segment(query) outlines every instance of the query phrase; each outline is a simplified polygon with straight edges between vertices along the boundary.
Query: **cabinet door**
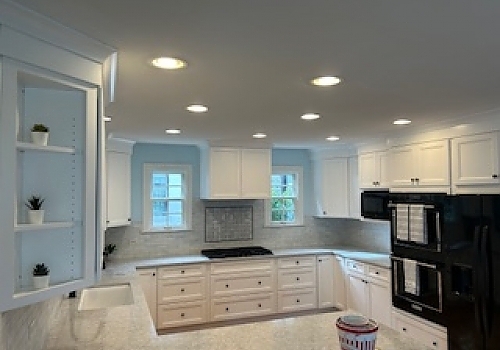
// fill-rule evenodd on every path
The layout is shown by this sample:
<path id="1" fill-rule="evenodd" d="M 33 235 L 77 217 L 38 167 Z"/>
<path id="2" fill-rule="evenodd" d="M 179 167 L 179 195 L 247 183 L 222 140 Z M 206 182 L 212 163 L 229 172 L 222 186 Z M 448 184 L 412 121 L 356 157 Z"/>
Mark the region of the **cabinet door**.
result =
<path id="1" fill-rule="evenodd" d="M 367 282 L 361 276 L 349 274 L 348 277 L 349 284 L 348 303 L 348 308 L 358 312 L 365 316 L 369 316 L 369 306 L 368 304 L 369 300 L 368 289 L 369 287 Z"/>
<path id="2" fill-rule="evenodd" d="M 499 173 L 498 132 L 492 132 L 483 134 L 461 137 L 452 140 L 452 165 L 453 169 L 452 173 L 454 185 L 495 185 L 499 184 Z"/>
<path id="3" fill-rule="evenodd" d="M 271 187 L 270 183 L 271 179 L 271 151 L 268 149 L 241 149 L 241 198 L 251 198 L 249 199 L 264 198 L 262 199 L 270 198 L 270 193 Z"/>
<path id="4" fill-rule="evenodd" d="M 418 157 L 417 164 L 418 164 L 418 168 L 416 181 L 419 186 L 450 186 L 450 165 L 449 142 L 448 140 L 439 140 L 441 141 L 427 142 L 416 145 Z"/>
<path id="5" fill-rule="evenodd" d="M 358 158 L 358 166 L 359 174 L 358 172 L 359 184 L 359 188 L 372 188 L 377 186 L 378 177 L 376 175 L 376 156 L 374 152 L 370 153 L 360 154 Z"/>
<path id="6" fill-rule="evenodd" d="M 390 153 L 385 151 L 383 152 L 377 152 L 376 157 L 376 172 L 378 180 L 378 187 L 383 188 L 389 188 L 391 181 L 391 170 L 389 162 L 390 158 Z"/>
<path id="7" fill-rule="evenodd" d="M 330 255 L 317 256 L 318 289 L 318 307 L 321 308 L 331 307 L 335 306 L 334 277 L 334 264 L 335 256 Z"/>
<path id="8" fill-rule="evenodd" d="M 106 169 L 107 173 L 107 226 L 109 227 L 122 226 L 130 224 L 131 198 L 130 200 L 131 184 L 131 158 L 130 154 L 112 151 L 108 151 L 106 154 L 106 159 L 107 165 Z"/>
<path id="9" fill-rule="evenodd" d="M 225 148 L 211 148 L 210 153 L 210 198 L 235 199 L 240 197 L 241 190 L 240 186 L 241 180 L 241 168 L 240 149 Z"/>
<path id="10" fill-rule="evenodd" d="M 149 269 L 140 269 L 136 271 L 139 277 L 139 282 L 143 291 L 155 328 L 157 324 L 157 289 L 156 268 Z"/>
<path id="11" fill-rule="evenodd" d="M 349 201 L 348 178 L 348 158 L 335 158 L 323 160 L 322 173 L 321 191 L 323 215 L 334 217 L 349 217 Z"/>
<path id="12" fill-rule="evenodd" d="M 391 327 L 391 307 L 392 305 L 390 288 L 388 283 L 378 282 L 371 282 L 369 294 L 370 294 L 370 311 L 369 316 L 376 321 L 384 324 Z"/>
<path id="13" fill-rule="evenodd" d="M 347 307 L 346 289 L 344 267 L 344 258 L 340 256 L 335 256 L 333 260 L 334 274 L 334 306 L 340 309 L 346 309 Z"/>
<path id="14" fill-rule="evenodd" d="M 402 146 L 400 147 L 396 147 L 391 150 L 390 155 L 391 182 L 391 186 L 396 187 L 408 187 L 414 185 L 414 180 L 417 176 L 416 177 L 415 154 L 415 148 L 411 146 Z"/>

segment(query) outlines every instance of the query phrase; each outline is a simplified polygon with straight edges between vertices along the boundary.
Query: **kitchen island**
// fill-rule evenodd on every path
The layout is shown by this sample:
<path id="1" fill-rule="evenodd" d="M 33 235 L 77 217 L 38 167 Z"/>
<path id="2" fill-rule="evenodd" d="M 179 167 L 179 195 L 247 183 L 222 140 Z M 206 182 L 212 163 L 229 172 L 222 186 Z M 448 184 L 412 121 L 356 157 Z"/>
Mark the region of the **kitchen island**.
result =
<path id="1" fill-rule="evenodd" d="M 132 286 L 134 297 L 134 304 L 96 310 L 78 311 L 78 299 L 63 299 L 60 316 L 52 326 L 50 335 L 46 345 L 46 350 L 111 350 L 116 349 L 125 350 L 162 349 L 257 349 L 261 350 L 272 349 L 340 349 L 335 323 L 337 318 L 350 312 L 345 311 L 322 313 L 211 328 L 158 336 L 153 326 L 145 299 L 135 273 L 135 266 L 147 266 L 147 261 L 112 262 L 104 272 L 101 284 L 113 284 L 129 282 Z M 387 327 L 380 325 L 377 341 L 377 348 L 381 350 L 422 350 L 427 348 Z M 198 262 L 202 257 L 169 258 L 169 263 L 182 262 Z M 305 250 L 295 250 L 280 253 L 285 255 L 304 254 Z M 158 263 L 157 258 L 151 263 Z"/>

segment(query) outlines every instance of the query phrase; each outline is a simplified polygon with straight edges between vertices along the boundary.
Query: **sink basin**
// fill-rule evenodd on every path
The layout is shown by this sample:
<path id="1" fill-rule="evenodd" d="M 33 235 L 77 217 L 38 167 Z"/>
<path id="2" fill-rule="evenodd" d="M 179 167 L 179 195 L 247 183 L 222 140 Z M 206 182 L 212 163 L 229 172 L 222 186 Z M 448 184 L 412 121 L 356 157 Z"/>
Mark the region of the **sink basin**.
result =
<path id="1" fill-rule="evenodd" d="M 133 295 L 131 285 L 128 283 L 124 284 L 101 286 L 84 289 L 82 292 L 78 310 L 92 310 L 133 304 Z"/>

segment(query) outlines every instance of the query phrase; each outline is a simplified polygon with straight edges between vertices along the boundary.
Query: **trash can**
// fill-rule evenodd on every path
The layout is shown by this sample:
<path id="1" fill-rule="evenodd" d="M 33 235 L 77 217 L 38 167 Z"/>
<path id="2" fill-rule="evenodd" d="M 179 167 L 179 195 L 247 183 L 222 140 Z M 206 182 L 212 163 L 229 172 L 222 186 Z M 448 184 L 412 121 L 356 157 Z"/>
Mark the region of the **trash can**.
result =
<path id="1" fill-rule="evenodd" d="M 342 316 L 337 319 L 336 324 L 341 350 L 375 350 L 376 337 L 378 329 L 378 325 L 375 321 L 362 316 L 354 315 L 345 315 L 347 316 Z"/>

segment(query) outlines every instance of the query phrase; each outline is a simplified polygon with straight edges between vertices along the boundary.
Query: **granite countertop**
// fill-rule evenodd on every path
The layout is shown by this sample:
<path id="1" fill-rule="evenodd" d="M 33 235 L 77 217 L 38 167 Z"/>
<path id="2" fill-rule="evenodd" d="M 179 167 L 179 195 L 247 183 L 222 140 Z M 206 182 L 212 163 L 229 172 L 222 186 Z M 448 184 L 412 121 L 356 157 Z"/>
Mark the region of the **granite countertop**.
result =
<path id="1" fill-rule="evenodd" d="M 203 256 L 190 256 L 122 262 L 111 262 L 103 273 L 103 277 L 99 284 L 108 284 L 131 283 L 135 303 L 129 305 L 89 311 L 77 311 L 79 299 L 63 299 L 59 318 L 51 326 L 51 331 L 45 349 L 50 350 L 105 350 L 190 349 L 209 350 L 228 349 L 255 350 L 298 349 L 327 349 L 336 350 L 340 349 L 335 323 L 337 317 L 351 312 L 347 311 L 332 312 L 222 327 L 217 327 L 180 333 L 158 336 L 152 323 L 144 296 L 135 272 L 137 266 L 143 267 L 170 264 L 210 261 Z M 362 252 L 347 248 L 337 249 L 296 249 L 275 251 L 276 256 L 291 256 L 301 254 L 313 254 L 334 253 L 362 261 L 383 264 L 388 263 L 389 256 L 385 254 Z M 424 350 L 425 347 L 387 327 L 380 325 L 377 338 L 377 348 L 381 350 Z"/>

